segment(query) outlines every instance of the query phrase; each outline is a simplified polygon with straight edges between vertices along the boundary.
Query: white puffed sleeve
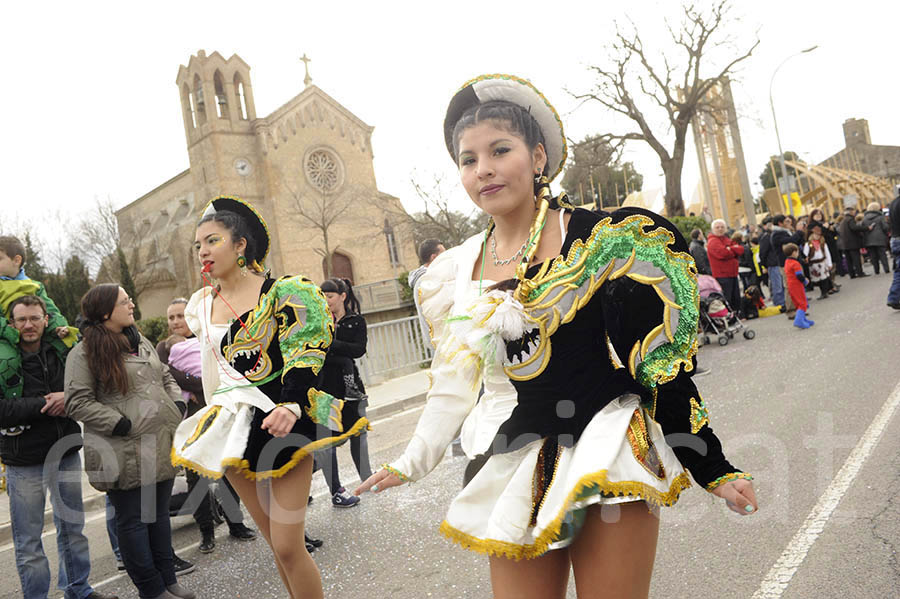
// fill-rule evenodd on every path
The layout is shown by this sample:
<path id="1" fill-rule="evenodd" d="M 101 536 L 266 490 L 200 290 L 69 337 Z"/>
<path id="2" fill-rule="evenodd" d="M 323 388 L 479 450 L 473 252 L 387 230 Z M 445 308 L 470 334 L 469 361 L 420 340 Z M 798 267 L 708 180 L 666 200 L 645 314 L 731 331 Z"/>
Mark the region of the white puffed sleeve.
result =
<path id="1" fill-rule="evenodd" d="M 417 286 L 422 313 L 428 325 L 436 349 L 430 372 L 431 386 L 427 394 L 426 404 L 413 436 L 402 456 L 385 468 L 408 481 L 420 480 L 438 465 L 451 441 L 458 436 L 463 422 L 477 400 L 480 378 L 477 363 L 473 360 L 459 360 L 459 354 L 467 352 L 447 325 L 447 320 L 453 313 L 459 258 L 464 248 L 460 246 L 444 252 L 430 265 Z M 462 268 L 470 269 L 472 265 L 466 265 Z"/>
<path id="2" fill-rule="evenodd" d="M 204 305 L 204 301 L 211 303 L 213 299 L 210 287 L 205 286 L 193 293 L 186 306 L 184 312 L 184 316 L 186 324 L 195 335 L 200 338 L 202 334 L 202 324 Z"/>
<path id="3" fill-rule="evenodd" d="M 192 295 L 184 311 L 185 322 L 200 342 L 201 354 L 202 382 L 206 401 L 211 404 L 213 395 L 218 387 L 219 381 L 218 370 L 214 350 L 210 345 L 210 339 L 206 329 L 208 322 L 208 314 L 211 309 L 211 304 L 214 298 L 211 287 L 204 286 Z"/>

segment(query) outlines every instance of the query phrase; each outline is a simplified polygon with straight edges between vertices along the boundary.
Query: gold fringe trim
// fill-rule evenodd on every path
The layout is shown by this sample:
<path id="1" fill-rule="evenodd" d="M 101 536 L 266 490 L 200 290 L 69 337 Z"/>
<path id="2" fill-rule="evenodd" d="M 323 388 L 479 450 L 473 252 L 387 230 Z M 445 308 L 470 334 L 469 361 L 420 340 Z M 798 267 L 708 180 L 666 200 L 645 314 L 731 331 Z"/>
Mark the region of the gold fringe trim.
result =
<path id="1" fill-rule="evenodd" d="M 740 479 L 753 481 L 753 476 L 748 473 L 740 472 L 737 473 L 730 473 L 718 478 L 707 485 L 706 490 L 710 492 L 722 485 Z"/>
<path id="2" fill-rule="evenodd" d="M 516 561 L 538 557 L 546 552 L 550 544 L 555 541 L 560 532 L 565 518 L 576 499 L 586 488 L 594 485 L 599 486 L 601 492 L 615 496 L 633 496 L 654 505 L 671 506 L 677 501 L 681 492 L 691 486 L 690 478 L 686 472 L 681 473 L 673 480 L 668 492 L 663 493 L 644 483 L 633 481 L 610 482 L 607 477 L 607 470 L 602 470 L 582 478 L 570 493 L 555 519 L 546 527 L 533 544 L 523 545 L 492 539 L 480 539 L 456 529 L 445 520 L 439 528 L 439 532 L 452 541 L 465 548 L 479 553 L 512 559 Z"/>
<path id="3" fill-rule="evenodd" d="M 233 467 L 246 478 L 253 481 L 258 481 L 273 478 L 280 478 L 292 469 L 301 461 L 315 451 L 334 446 L 348 439 L 361 433 L 363 429 L 367 429 L 369 423 L 367 418 L 360 418 L 348 432 L 338 436 L 325 438 L 315 441 L 297 449 L 287 463 L 279 469 L 260 472 L 251 472 L 249 461 L 242 458 L 229 458 L 222 460 L 221 464 L 224 468 Z M 205 477 L 219 480 L 224 474 L 211 471 L 196 463 L 177 455 L 174 446 L 171 451 L 171 463 L 177 467 L 182 466 L 192 470 Z"/>
<path id="4" fill-rule="evenodd" d="M 386 463 L 381 465 L 381 468 L 398 477 L 402 482 L 406 483 L 411 482 L 411 478 L 400 471 Z"/>

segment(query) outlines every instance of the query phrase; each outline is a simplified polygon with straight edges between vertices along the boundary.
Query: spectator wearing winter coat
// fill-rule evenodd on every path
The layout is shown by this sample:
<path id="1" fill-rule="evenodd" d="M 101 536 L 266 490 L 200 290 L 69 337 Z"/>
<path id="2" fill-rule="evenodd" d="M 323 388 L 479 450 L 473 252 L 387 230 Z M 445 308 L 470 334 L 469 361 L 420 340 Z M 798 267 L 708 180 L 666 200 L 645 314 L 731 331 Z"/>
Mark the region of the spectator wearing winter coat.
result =
<path id="1" fill-rule="evenodd" d="M 743 247 L 744 251 L 739 258 L 739 267 L 738 269 L 741 285 L 744 290 L 751 286 L 758 284 L 757 274 L 755 270 L 754 257 L 750 244 L 746 239 L 745 234 L 740 231 L 736 231 L 732 237 L 732 240 Z"/>
<path id="2" fill-rule="evenodd" d="M 841 276 L 847 274 L 844 268 L 837 245 L 837 232 L 834 224 L 828 221 L 823 210 L 816 208 L 810 212 L 810 225 L 809 229 L 812 230 L 813 226 L 817 223 L 821 224 L 824 238 L 830 254 L 834 263 L 836 273 L 832 273 L 832 283 L 834 280 L 834 274 Z"/>
<path id="3" fill-rule="evenodd" d="M 784 276 L 784 269 L 785 257 L 782 249 L 784 244 L 789 243 L 799 244 L 803 242 L 803 233 L 794 233 L 789 228 L 791 223 L 785 215 L 778 214 L 771 218 L 770 231 L 765 244 L 760 240 L 760 254 L 769 273 L 769 280 L 772 291 L 773 305 L 780 305 L 788 314 L 795 308 L 789 294 L 785 294 L 786 282 Z"/>
<path id="4" fill-rule="evenodd" d="M 768 280 L 771 296 L 773 306 L 785 307 L 785 290 L 783 276 L 781 268 L 778 263 L 778 257 L 773 248 L 771 238 L 773 225 L 771 217 L 766 217 L 763 222 L 763 232 L 759 239 L 759 252 L 758 257 L 760 265 L 765 268 Z"/>
<path id="5" fill-rule="evenodd" d="M 850 274 L 851 279 L 853 278 L 869 276 L 863 272 L 862 266 L 860 249 L 864 246 L 862 235 L 867 231 L 867 227 L 863 224 L 856 221 L 855 217 L 857 212 L 856 208 L 847 208 L 841 221 L 839 227 L 839 232 L 838 247 L 845 252 L 848 258 Z"/>
<path id="6" fill-rule="evenodd" d="M 696 228 L 691 231 L 691 241 L 689 246 L 689 250 L 695 261 L 696 267 L 699 274 L 711 275 L 710 264 L 705 243 L 706 239 L 701 229 Z"/>
<path id="7" fill-rule="evenodd" d="M 880 266 L 884 267 L 885 275 L 890 272 L 886 251 L 890 229 L 887 219 L 881 210 L 881 206 L 877 202 L 873 202 L 868 205 L 863 218 L 863 224 L 867 229 L 863 234 L 863 244 L 871 261 L 876 275 L 880 274 Z"/>
<path id="8" fill-rule="evenodd" d="M 897 196 L 892 202 L 889 207 L 889 215 L 891 227 L 891 237 L 890 244 L 894 267 L 892 284 L 890 288 L 887 301 L 887 305 L 894 309 L 900 310 L 900 184 L 895 189 Z"/>
<path id="9" fill-rule="evenodd" d="M 803 244 L 805 240 L 802 230 L 793 231 L 793 218 L 780 214 L 773 216 L 772 240 L 772 248 L 778 258 L 779 266 L 783 267 L 786 259 L 786 257 L 783 252 L 783 246 L 788 243 L 793 243 L 799 246 Z"/>
<path id="10" fill-rule="evenodd" d="M 738 281 L 739 258 L 745 251 L 743 245 L 732 240 L 727 234 L 727 225 L 723 219 L 715 219 L 711 225 L 711 231 L 707 239 L 707 250 L 712 276 L 718 281 L 722 288 L 723 294 L 733 310 L 738 310 L 740 306 L 740 291 Z"/>
<path id="11" fill-rule="evenodd" d="M 166 366 L 160 360 L 152 344 L 141 335 L 134 323 L 134 303 L 118 284 L 102 284 L 94 287 L 83 296 L 81 305 L 84 316 L 84 338 L 69 354 L 65 369 L 65 408 L 68 416 L 84 424 L 85 444 L 85 468 L 90 484 L 99 491 L 106 492 L 114 508 L 119 548 L 127 572 L 142 598 L 168 599 L 172 596 L 191 599 L 196 596 L 176 581 L 172 550 L 169 505 L 175 473 L 170 456 L 175 430 L 181 420 L 183 405 L 180 389 Z"/>

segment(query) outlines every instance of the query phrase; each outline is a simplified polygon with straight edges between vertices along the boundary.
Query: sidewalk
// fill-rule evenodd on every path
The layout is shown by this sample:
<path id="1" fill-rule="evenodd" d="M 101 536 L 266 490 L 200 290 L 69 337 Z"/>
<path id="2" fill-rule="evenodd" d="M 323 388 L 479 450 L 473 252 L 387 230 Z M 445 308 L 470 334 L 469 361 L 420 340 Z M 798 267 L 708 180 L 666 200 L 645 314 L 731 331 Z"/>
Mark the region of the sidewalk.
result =
<path id="1" fill-rule="evenodd" d="M 384 383 L 367 388 L 369 399 L 367 415 L 371 423 L 424 403 L 429 383 L 426 369 L 411 374 L 386 381 Z M 82 475 L 82 489 L 85 514 L 105 509 L 105 494 L 97 491 L 89 485 L 86 475 Z M 12 542 L 8 496 L 4 491 L 0 496 L 0 546 Z M 45 530 L 52 525 L 52 513 L 48 499 L 45 514 Z"/>

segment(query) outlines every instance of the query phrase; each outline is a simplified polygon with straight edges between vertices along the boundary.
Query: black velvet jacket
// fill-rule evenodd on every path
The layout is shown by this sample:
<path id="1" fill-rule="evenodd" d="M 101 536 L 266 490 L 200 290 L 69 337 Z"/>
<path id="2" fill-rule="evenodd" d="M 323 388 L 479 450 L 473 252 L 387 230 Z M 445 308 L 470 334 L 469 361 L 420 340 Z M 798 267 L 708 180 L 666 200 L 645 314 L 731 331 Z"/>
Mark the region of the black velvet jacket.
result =
<path id="1" fill-rule="evenodd" d="M 504 369 L 517 390 L 518 402 L 508 420 L 501 425 L 492 452 L 512 451 L 538 438 L 551 437 L 564 446 L 573 446 L 595 414 L 623 393 L 639 395 L 649 415 L 660 424 L 677 457 L 699 483 L 709 489 L 741 474 L 725 459 L 720 442 L 709 426 L 706 407 L 691 379 L 696 363 L 696 336 L 699 298 L 694 262 L 684 238 L 670 222 L 650 211 L 627 207 L 610 214 L 574 210 L 560 256 L 550 266 L 534 265 L 526 272 L 534 288 L 522 304 L 539 325 L 517 341 L 507 342 Z"/>

